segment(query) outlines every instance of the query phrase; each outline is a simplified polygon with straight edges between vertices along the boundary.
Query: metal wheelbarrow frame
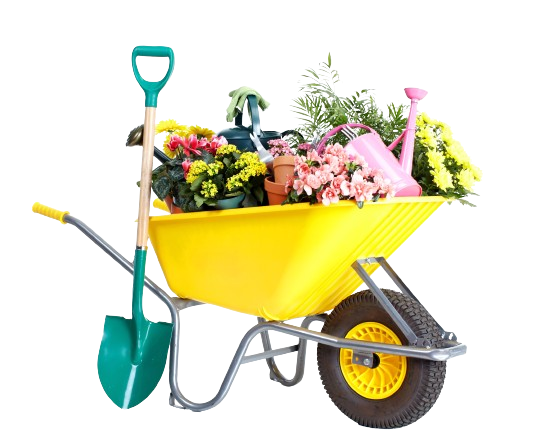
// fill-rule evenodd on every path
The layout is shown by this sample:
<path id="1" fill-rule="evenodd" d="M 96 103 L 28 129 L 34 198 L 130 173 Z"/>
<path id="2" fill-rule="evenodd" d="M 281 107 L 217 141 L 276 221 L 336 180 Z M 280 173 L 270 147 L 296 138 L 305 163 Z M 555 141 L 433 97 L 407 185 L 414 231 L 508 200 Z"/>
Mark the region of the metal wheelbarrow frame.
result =
<path id="1" fill-rule="evenodd" d="M 383 269 L 404 295 L 418 303 L 417 299 L 383 257 L 370 257 L 355 260 L 351 266 L 403 334 L 408 345 L 399 345 L 350 339 L 310 330 L 311 322 L 325 322 L 329 316 L 325 313 L 306 317 L 300 327 L 277 321 L 267 321 L 261 317 L 257 317 L 258 323 L 246 332 L 239 345 L 221 385 L 217 393 L 211 400 L 201 403 L 192 402 L 184 396 L 179 387 L 178 376 L 179 343 L 180 337 L 180 311 L 203 303 L 194 300 L 170 296 L 146 276 L 144 285 L 166 304 L 171 314 L 173 329 L 170 351 L 169 381 L 171 392 L 169 402 L 171 406 L 198 412 L 210 409 L 218 405 L 226 396 L 241 365 L 258 360 L 266 360 L 270 373 L 270 378 L 285 386 L 294 386 L 303 379 L 307 341 L 312 341 L 337 349 L 348 349 L 352 351 L 352 363 L 370 367 L 376 354 L 383 354 L 401 356 L 428 361 L 441 362 L 466 353 L 466 345 L 459 343 L 454 333 L 446 331 L 436 322 L 440 340 L 435 348 L 430 341 L 416 335 L 385 294 L 375 283 L 363 266 L 377 264 Z M 133 274 L 133 265 L 123 256 L 80 220 L 66 213 L 54 210 L 40 205 L 42 209 L 37 212 L 76 227 L 127 271 Z M 294 376 L 290 379 L 286 378 L 277 367 L 273 357 L 297 351 L 296 370 Z M 297 337 L 299 340 L 298 344 L 273 350 L 269 335 L 270 330 Z M 263 352 L 251 355 L 246 355 L 249 346 L 257 335 L 261 336 Z"/>

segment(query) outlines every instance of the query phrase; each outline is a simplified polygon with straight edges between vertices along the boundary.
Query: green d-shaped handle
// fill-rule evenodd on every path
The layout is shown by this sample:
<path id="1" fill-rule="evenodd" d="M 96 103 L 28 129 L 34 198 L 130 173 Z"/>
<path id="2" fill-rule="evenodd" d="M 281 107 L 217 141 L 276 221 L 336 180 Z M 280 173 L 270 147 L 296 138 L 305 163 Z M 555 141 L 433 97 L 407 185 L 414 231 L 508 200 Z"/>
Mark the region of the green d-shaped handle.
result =
<path id="1" fill-rule="evenodd" d="M 157 98 L 160 91 L 164 87 L 171 75 L 174 67 L 174 54 L 171 48 L 162 46 L 139 46 L 134 49 L 132 55 L 132 62 L 134 74 L 141 87 L 144 91 L 146 96 L 145 105 L 147 107 L 157 107 Z M 139 73 L 136 63 L 137 56 L 160 57 L 169 57 L 169 67 L 165 76 L 161 81 L 155 82 L 150 82 L 143 79 Z"/>

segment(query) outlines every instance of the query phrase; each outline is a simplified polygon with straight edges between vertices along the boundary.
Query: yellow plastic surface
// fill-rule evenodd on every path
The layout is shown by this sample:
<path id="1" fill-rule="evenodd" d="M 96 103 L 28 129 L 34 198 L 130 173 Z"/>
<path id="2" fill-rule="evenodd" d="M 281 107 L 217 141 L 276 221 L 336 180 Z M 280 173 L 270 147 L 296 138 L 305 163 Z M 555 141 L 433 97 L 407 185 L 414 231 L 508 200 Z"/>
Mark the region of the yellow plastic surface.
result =
<path id="1" fill-rule="evenodd" d="M 69 211 L 61 211 L 57 210 L 36 202 L 32 207 L 32 211 L 53 219 L 60 221 L 63 224 L 67 224 L 64 220 L 64 215 L 69 214 Z"/>
<path id="2" fill-rule="evenodd" d="M 397 197 L 375 203 L 367 203 L 360 210 L 354 201 L 345 201 L 331 206 L 301 204 L 210 211 L 151 217 L 149 227 L 150 238 L 169 286 L 180 297 L 189 298 L 272 320 L 285 320 L 329 311 L 363 283 L 351 266 L 355 260 L 372 256 L 389 257 L 445 200 L 441 197 Z M 364 266 L 370 275 L 378 265 Z"/>
<path id="3" fill-rule="evenodd" d="M 155 199 L 153 203 L 153 205 L 154 207 L 164 211 L 169 212 L 169 208 L 167 207 L 166 203 L 159 199 Z"/>
<path id="4" fill-rule="evenodd" d="M 394 394 L 401 386 L 405 379 L 407 368 L 407 362 L 406 357 L 380 353 L 378 355 L 380 362 L 378 366 L 374 368 L 352 363 L 353 350 L 349 349 L 340 349 L 340 366 L 343 376 L 350 387 L 361 396 L 368 399 L 384 399 Z M 376 322 L 366 322 L 358 325 L 348 332 L 346 338 L 350 339 L 381 343 L 403 345 L 395 333 L 384 325 Z"/>

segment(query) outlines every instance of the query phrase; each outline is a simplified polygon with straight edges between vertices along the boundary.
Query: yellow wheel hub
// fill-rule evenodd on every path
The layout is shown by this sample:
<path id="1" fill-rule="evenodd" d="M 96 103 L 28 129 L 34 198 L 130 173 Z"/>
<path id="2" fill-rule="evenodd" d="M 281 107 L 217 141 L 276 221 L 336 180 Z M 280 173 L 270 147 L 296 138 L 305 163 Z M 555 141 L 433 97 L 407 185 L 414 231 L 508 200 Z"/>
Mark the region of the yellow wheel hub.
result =
<path id="1" fill-rule="evenodd" d="M 394 394 L 404 382 L 407 368 L 407 362 L 406 357 L 380 353 L 378 354 L 379 364 L 374 368 L 352 363 L 353 350 L 349 349 L 340 349 L 340 367 L 344 377 L 351 389 L 361 396 L 370 399 L 384 399 Z M 401 341 L 394 332 L 384 325 L 376 322 L 366 322 L 356 326 L 347 333 L 346 338 L 364 341 L 402 345 Z"/>

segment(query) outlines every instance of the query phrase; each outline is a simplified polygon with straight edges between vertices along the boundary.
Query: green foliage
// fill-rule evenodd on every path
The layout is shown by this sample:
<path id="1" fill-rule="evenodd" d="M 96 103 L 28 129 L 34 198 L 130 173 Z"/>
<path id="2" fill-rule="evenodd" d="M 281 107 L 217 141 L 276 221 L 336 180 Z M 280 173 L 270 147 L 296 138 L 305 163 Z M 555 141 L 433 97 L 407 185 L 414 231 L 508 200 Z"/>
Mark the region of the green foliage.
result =
<path id="1" fill-rule="evenodd" d="M 334 89 L 334 85 L 340 81 L 339 73 L 332 67 L 331 56 L 329 53 L 327 62 L 320 63 L 318 70 L 307 69 L 303 77 L 305 81 L 301 88 L 302 95 L 294 100 L 293 109 L 303 124 L 297 130 L 310 142 L 316 135 L 321 136 L 333 128 L 349 122 L 361 123 L 370 127 L 377 131 L 385 143 L 389 144 L 404 130 L 406 123 L 404 112 L 407 106 L 390 104 L 388 108 L 389 112 L 388 118 L 386 118 L 376 104 L 370 89 L 359 90 L 349 97 L 338 96 Z M 339 133 L 331 139 L 332 143 L 337 142 L 344 144 L 348 141 L 343 134 Z M 366 132 L 356 128 L 358 134 Z"/>
<path id="2" fill-rule="evenodd" d="M 159 199 L 163 200 L 168 196 L 172 197 L 176 206 L 180 207 L 185 212 L 190 212 L 213 209 L 216 205 L 218 200 L 233 197 L 245 192 L 246 196 L 242 203 L 243 207 L 256 206 L 264 202 L 264 176 L 267 171 L 266 166 L 258 160 L 258 155 L 252 152 L 242 153 L 233 144 L 221 147 L 214 156 L 204 149 L 200 149 L 200 155 L 191 154 L 182 158 L 173 158 L 152 171 L 152 189 Z M 189 166 L 183 168 L 183 161 Z"/>
<path id="3" fill-rule="evenodd" d="M 307 69 L 303 76 L 304 82 L 301 88 L 302 95 L 294 100 L 293 107 L 302 124 L 297 130 L 310 142 L 316 135 L 320 137 L 333 128 L 351 122 L 363 124 L 374 129 L 388 147 L 404 130 L 407 122 L 405 114 L 407 106 L 389 104 L 387 118 L 379 109 L 369 89 L 359 90 L 349 97 L 341 97 L 336 94 L 334 87 L 340 80 L 339 73 L 333 67 L 330 53 L 327 62 L 320 63 L 318 70 Z M 469 158 L 458 142 L 453 139 L 449 128 L 446 124 L 431 120 L 425 114 L 418 116 L 418 129 L 415 140 L 414 159 L 412 175 L 423 189 L 423 195 L 441 195 L 468 205 L 473 205 L 463 198 L 469 195 L 475 195 L 472 191 L 473 184 L 481 179 L 481 170 L 470 163 Z M 330 143 L 347 144 L 347 138 L 341 132 L 331 138 Z M 392 151 L 397 158 L 400 154 L 401 143 Z M 296 198 L 293 191 L 287 199 L 293 202 Z M 356 129 L 357 134 L 364 134 L 365 130 Z"/>

